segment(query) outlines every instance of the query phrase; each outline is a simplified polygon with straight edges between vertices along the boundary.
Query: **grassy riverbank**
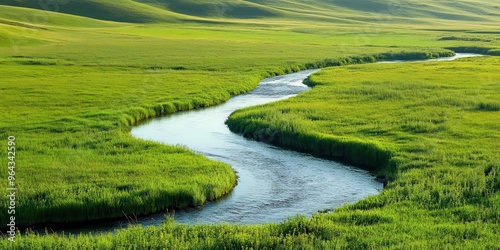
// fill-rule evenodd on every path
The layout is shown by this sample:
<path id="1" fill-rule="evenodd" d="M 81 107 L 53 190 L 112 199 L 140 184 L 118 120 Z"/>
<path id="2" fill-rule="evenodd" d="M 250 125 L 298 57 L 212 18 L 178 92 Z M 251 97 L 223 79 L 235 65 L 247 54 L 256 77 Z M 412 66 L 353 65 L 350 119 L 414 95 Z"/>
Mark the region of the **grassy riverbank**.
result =
<path id="1" fill-rule="evenodd" d="M 306 84 L 314 86 L 313 90 L 291 100 L 235 112 L 226 123 L 232 130 L 257 139 L 326 157 L 338 158 L 359 164 L 372 170 L 387 170 L 383 167 L 392 166 L 391 171 L 403 169 L 405 165 L 418 166 L 416 162 L 403 164 L 400 160 L 408 155 L 416 159 L 422 159 L 421 164 L 432 167 L 437 164 L 440 157 L 429 155 L 429 150 L 434 149 L 433 142 L 440 141 L 439 155 L 451 154 L 448 143 L 456 143 L 455 136 L 467 138 L 466 142 L 470 142 L 471 137 L 462 135 L 466 129 L 462 123 L 471 122 L 458 119 L 468 110 L 478 124 L 482 120 L 494 118 L 500 106 L 496 94 L 497 88 L 495 80 L 497 76 L 498 63 L 496 58 L 478 58 L 460 59 L 458 63 L 440 62 L 371 65 L 367 66 L 353 66 L 324 70 L 308 78 Z M 463 165 L 479 164 L 474 157 L 467 161 L 462 151 Z M 490 144 L 478 143 L 495 151 L 494 139 Z M 487 139 L 491 134 L 487 131 L 475 131 Z M 428 136 L 437 137 L 427 142 Z M 409 154 L 415 151 L 419 157 Z M 493 132 L 496 127 L 489 127 Z M 458 164 L 459 160 L 450 164 Z"/>
<path id="2" fill-rule="evenodd" d="M 19 209 L 15 212 L 25 215 L 18 218 L 18 223 L 27 224 L 47 222 L 67 222 L 119 217 L 125 214 L 146 214 L 170 207 L 202 205 L 206 201 L 223 195 L 230 191 L 235 184 L 235 175 L 229 166 L 207 160 L 182 148 L 143 142 L 128 135 L 130 126 L 145 119 L 179 111 L 205 107 L 223 102 L 233 95 L 245 92 L 253 88 L 262 77 L 312 67 L 370 61 L 373 57 L 357 57 L 336 59 L 282 68 L 268 64 L 273 69 L 248 72 L 220 70 L 165 69 L 160 65 L 152 66 L 83 65 L 78 61 L 40 56 L 17 56 L 4 58 L 1 70 L 5 97 L 1 102 L 5 108 L 2 136 L 6 138 L 11 135 L 16 136 L 18 157 L 16 164 L 23 167 L 17 168 L 18 185 L 23 187 L 18 194 Z M 436 48 L 432 54 L 425 52 L 400 54 L 401 58 L 411 56 L 423 57 L 451 53 Z M 225 47 L 220 47 L 214 54 L 222 51 Z M 390 56 L 399 56 L 396 52 Z"/>
<path id="3" fill-rule="evenodd" d="M 345 48 L 341 50 L 320 34 L 303 34 L 290 31 L 284 26 L 280 29 L 262 30 L 240 24 L 192 25 L 188 28 L 177 24 L 142 26 L 115 23 L 9 7 L 0 7 L 6 11 L 19 11 L 19 16 L 5 15 L 10 21 L 3 32 L 6 43 L 1 49 L 2 100 L 3 118 L 0 133 L 5 138 L 12 135 L 17 137 L 16 182 L 20 188 L 18 198 L 17 225 L 47 222 L 67 222 L 119 217 L 125 214 L 146 214 L 170 207 L 202 205 L 205 201 L 227 194 L 235 184 L 235 174 L 228 165 L 212 162 L 181 147 L 166 146 L 133 139 L 128 133 L 130 126 L 141 120 L 173 112 L 208 106 L 223 102 L 231 96 L 251 90 L 264 77 L 310 68 L 375 61 L 375 57 L 392 59 L 436 57 L 450 52 L 440 48 L 403 47 L 391 48 L 386 46 Z M 19 26 L 23 16 L 47 15 L 47 23 Z M 1 223 L 7 222 L 6 211 L 2 211 Z M 352 40 L 354 35 L 345 35 L 344 41 Z M 83 27 L 71 25 L 71 19 Z M 2 171 L 2 178 L 7 179 L 7 173 Z M 387 41 L 383 35 L 379 41 Z M 6 159 L 2 158 L 2 164 L 6 165 Z M 8 182 L 1 182 L 3 188 Z"/>
<path id="4" fill-rule="evenodd" d="M 412 18 L 393 9 L 373 15 L 342 0 L 334 9 L 322 3 L 306 12 L 298 1 L 284 9 L 281 1 L 267 7 L 257 3 L 225 4 L 227 16 L 203 12 L 205 6 L 196 0 L 191 4 L 200 5 L 200 13 L 183 12 L 183 1 L 166 7 L 160 3 L 146 5 L 137 1 L 100 1 L 83 0 L 43 7 L 26 1 L 4 1 L 17 7 L 0 5 L 0 108 L 3 118 L 0 122 L 0 137 L 16 136 L 16 225 L 50 222 L 82 221 L 150 213 L 170 207 L 199 205 L 228 193 L 236 183 L 235 173 L 227 164 L 211 161 L 180 146 L 167 146 L 132 138 L 128 133 L 132 125 L 147 118 L 221 103 L 234 95 L 249 91 L 264 77 L 310 68 L 365 63 L 383 59 L 429 58 L 450 53 L 448 48 L 497 54 L 500 46 L 494 5 L 486 1 L 470 12 L 441 4 L 426 2 L 433 10 Z M 393 181 L 384 193 L 328 215 L 319 215 L 311 219 L 297 218 L 279 225 L 243 226 L 180 226 L 170 222 L 159 228 L 132 228 L 113 235 L 64 237 L 56 236 L 18 236 L 15 244 L 19 249 L 70 248 L 168 247 L 173 249 L 192 248 L 313 248 L 344 246 L 441 246 L 454 245 L 489 246 L 498 230 L 498 157 L 495 126 L 498 59 L 482 58 L 429 66 L 406 67 L 416 81 L 400 81 L 407 78 L 397 66 L 385 65 L 350 66 L 328 70 L 310 79 L 314 90 L 290 101 L 237 113 L 230 122 L 255 135 L 247 121 L 260 119 L 256 125 L 286 132 L 302 145 L 299 149 L 322 154 L 324 150 L 358 163 L 382 169 Z M 6 190 L 8 172 L 1 171 L 0 189 Z M 416 13 L 420 10 L 409 1 L 403 12 Z M 7 209 L 1 209 L 0 223 L 7 224 Z M 352 85 L 349 89 L 339 88 L 330 79 Z M 450 7 L 456 9 L 457 16 L 442 16 Z M 344 143 L 352 143 L 349 150 L 334 148 Z M 245 16 L 249 8 L 254 9 L 255 16 Z M 385 4 L 373 0 L 375 10 Z M 1 157 L 0 164 L 7 167 L 7 157 Z M 42 11 L 31 8 L 56 10 L 64 13 Z M 8 241 L 1 241 L 0 246 L 8 248 Z M 425 73 L 429 68 L 442 74 Z M 424 96 L 433 93 L 440 96 Z"/>
<path id="5" fill-rule="evenodd" d="M 257 139 L 273 137 L 271 143 L 328 157 L 335 157 L 357 163 L 388 174 L 391 179 L 395 180 L 384 194 L 403 185 L 408 192 L 406 196 L 425 197 L 431 200 L 417 202 L 431 207 L 463 204 L 467 200 L 464 195 L 472 199 L 478 199 L 474 194 L 495 194 L 499 186 L 497 173 L 499 160 L 498 129 L 498 112 L 500 108 L 497 79 L 500 60 L 495 57 L 461 59 L 457 62 L 439 62 L 371 65 L 339 67 L 324 70 L 308 78 L 308 84 L 316 86 L 312 90 L 290 100 L 235 112 L 228 121 L 228 126 L 235 131 Z M 428 186 L 427 195 L 421 195 L 412 188 Z M 477 178 L 473 178 L 469 171 L 476 172 Z M 451 180 L 442 180 L 445 175 Z M 452 183 L 457 185 L 454 190 Z"/>
<path id="6" fill-rule="evenodd" d="M 497 246 L 500 218 L 500 179 L 499 138 L 499 95 L 497 79 L 500 57 L 465 58 L 455 62 L 442 62 L 346 66 L 325 69 L 310 78 L 310 83 L 316 85 L 313 89 L 289 100 L 235 112 L 230 123 L 251 121 L 264 127 L 281 130 L 280 138 L 288 135 L 291 128 L 299 137 L 293 138 L 298 145 L 328 145 L 323 141 L 316 143 L 306 136 L 312 134 L 339 144 L 337 137 L 342 137 L 347 147 L 359 143 L 366 145 L 375 143 L 391 153 L 390 163 L 385 170 L 393 173 L 392 180 L 383 193 L 337 210 L 333 213 L 319 214 L 309 219 L 299 216 L 283 223 L 253 226 L 229 225 L 180 225 L 171 220 L 159 227 L 142 228 L 138 226 L 119 231 L 115 234 L 64 236 L 51 235 L 45 236 L 29 235 L 22 238 L 18 245 L 20 249 L 47 246 L 54 249 L 130 248 L 211 249 L 238 249 L 243 248 L 268 249 L 417 248 L 466 248 L 493 249 Z M 360 153 L 359 158 L 368 156 Z M 301 130 L 306 125 L 309 130 Z M 381 74 L 386 77 L 374 77 Z"/>

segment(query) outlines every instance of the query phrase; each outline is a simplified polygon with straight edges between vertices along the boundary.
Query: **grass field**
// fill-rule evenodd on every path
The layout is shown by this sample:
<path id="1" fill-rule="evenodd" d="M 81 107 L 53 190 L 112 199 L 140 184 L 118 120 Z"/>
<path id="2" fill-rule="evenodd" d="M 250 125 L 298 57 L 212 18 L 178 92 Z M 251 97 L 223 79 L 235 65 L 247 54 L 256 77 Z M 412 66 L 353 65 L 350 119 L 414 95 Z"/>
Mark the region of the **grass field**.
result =
<path id="1" fill-rule="evenodd" d="M 327 69 L 310 77 L 308 83 L 315 86 L 312 90 L 290 100 L 235 112 L 227 122 L 231 129 L 252 136 L 264 130 L 272 134 L 279 134 L 273 143 L 328 157 L 339 157 L 386 173 L 391 182 L 383 194 L 353 206 L 358 208 L 383 207 L 389 204 L 409 201 L 412 207 L 422 207 L 430 210 L 453 209 L 459 210 L 468 205 L 476 205 L 481 212 L 474 215 L 474 219 L 496 223 L 500 217 L 498 212 L 499 166 L 499 118 L 499 86 L 497 79 L 500 59 L 486 58 L 462 59 L 458 62 L 428 63 L 407 63 L 403 66 L 394 64 L 352 66 Z"/>
<path id="2" fill-rule="evenodd" d="M 167 146 L 132 138 L 128 133 L 132 125 L 142 120 L 174 112 L 214 105 L 252 89 L 264 77 L 311 68 L 365 63 L 389 59 L 428 58 L 452 53 L 448 48 L 458 51 L 473 51 L 493 55 L 500 54 L 498 4 L 488 1 L 460 1 L 455 4 L 405 1 L 397 5 L 374 0 L 362 5 L 349 1 L 220 1 L 210 5 L 203 1 L 70 1 L 66 3 L 19 1 L 5 0 L 0 5 L 0 82 L 1 137 L 16 136 L 17 225 L 47 222 L 65 222 L 120 217 L 124 214 L 145 214 L 171 207 L 199 205 L 228 193 L 236 183 L 235 173 L 228 165 L 206 159 L 180 146 Z M 308 80 L 314 89 L 288 101 L 238 112 L 230 120 L 230 128 L 250 134 L 267 127 L 281 131 L 282 137 L 276 142 L 286 147 L 296 142 L 296 149 L 327 156 L 341 157 L 376 170 L 391 181 L 384 193 L 331 213 L 307 219 L 299 217 L 279 225 L 243 226 L 184 226 L 169 222 L 158 228 L 135 227 L 113 235 L 64 237 L 35 235 L 18 237 L 15 244 L 19 249 L 140 247 L 195 248 L 267 248 L 396 247 L 493 246 L 499 215 L 498 77 L 499 60 L 494 57 L 461 60 L 453 63 L 398 65 L 358 65 L 324 70 Z M 1 171 L 0 189 L 7 189 L 7 171 Z M 8 223 L 7 209 L 0 210 L 0 223 Z M 2 157 L 0 164 L 7 167 L 8 157 Z"/>

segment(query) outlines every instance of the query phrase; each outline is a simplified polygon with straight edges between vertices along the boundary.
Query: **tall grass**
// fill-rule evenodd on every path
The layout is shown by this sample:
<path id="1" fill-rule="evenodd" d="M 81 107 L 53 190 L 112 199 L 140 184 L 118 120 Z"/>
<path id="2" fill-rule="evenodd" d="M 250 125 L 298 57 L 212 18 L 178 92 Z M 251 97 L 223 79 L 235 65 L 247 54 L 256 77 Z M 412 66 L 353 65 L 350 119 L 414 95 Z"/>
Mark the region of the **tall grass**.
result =
<path id="1" fill-rule="evenodd" d="M 312 19 L 298 1 L 286 3 L 288 11 L 272 11 L 282 17 L 246 20 L 221 17 L 214 19 L 177 15 L 162 7 L 135 8 L 144 4 L 131 1 L 68 1 L 78 3 L 60 11 L 78 15 L 141 23 L 118 23 L 37 10 L 0 5 L 0 138 L 14 135 L 17 139 L 18 225 L 46 222 L 84 221 L 133 214 L 146 214 L 178 206 L 197 206 L 230 192 L 236 182 L 235 172 L 226 164 L 211 161 L 182 147 L 167 146 L 135 139 L 128 134 L 131 126 L 147 118 L 218 104 L 235 95 L 249 91 L 264 77 L 310 68 L 368 63 L 381 60 L 429 58 L 452 54 L 447 48 L 484 48 L 495 55 L 499 46 L 492 20 L 499 20 L 495 15 L 480 16 L 475 12 L 489 13 L 494 5 L 485 1 L 473 11 L 458 10 L 471 4 L 466 1 L 450 6 L 445 3 L 424 2 L 433 12 L 414 18 L 391 15 L 386 21 L 364 12 L 363 8 L 386 6 L 377 1 L 360 9 L 345 1 L 335 2 L 345 7 L 341 13 L 324 1 L 314 2 L 323 8 L 310 9 L 320 19 Z M 391 181 L 383 193 L 326 214 L 318 214 L 310 219 L 300 216 L 278 224 L 250 226 L 228 225 L 178 225 L 171 221 L 157 228 L 134 227 L 112 234 L 67 236 L 30 234 L 18 238 L 15 246 L 0 240 L 0 248 L 37 249 L 108 249 L 112 248 L 231 249 L 433 248 L 476 247 L 495 248 L 499 219 L 499 183 L 497 109 L 497 59 L 483 58 L 453 63 L 400 66 L 358 65 L 329 70 L 310 78 L 308 83 L 316 88 L 289 101 L 235 113 L 228 123 L 254 138 L 290 146 L 323 156 L 340 157 L 370 168 L 376 168 Z M 482 41 L 438 40 L 444 36 L 467 37 L 472 32 L 481 32 Z M 460 13 L 444 23 L 434 17 L 456 9 Z M 33 7 L 38 3 L 27 1 L 4 1 L 11 4 Z M 155 24 L 143 22 L 178 21 L 182 19 L 194 22 Z M 6 210 L 0 210 L 0 223 L 7 221 Z M 258 10 L 263 8 L 250 3 L 240 3 Z M 414 14 L 416 10 L 411 4 L 404 10 Z M 275 2 L 273 8 L 282 9 L 284 3 Z M 6 180 L 6 171 L 0 171 L 0 178 Z M 7 183 L 0 180 L 0 188 L 5 190 Z M 0 164 L 6 166 L 6 158 L 1 157 Z"/>

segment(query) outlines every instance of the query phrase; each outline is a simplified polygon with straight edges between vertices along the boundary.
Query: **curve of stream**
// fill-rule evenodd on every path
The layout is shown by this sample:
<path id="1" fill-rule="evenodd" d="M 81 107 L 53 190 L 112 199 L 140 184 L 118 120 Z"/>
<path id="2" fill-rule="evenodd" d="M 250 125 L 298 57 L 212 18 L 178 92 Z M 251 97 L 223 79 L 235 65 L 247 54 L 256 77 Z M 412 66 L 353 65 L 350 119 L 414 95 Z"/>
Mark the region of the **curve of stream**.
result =
<path id="1" fill-rule="evenodd" d="M 300 214 L 310 215 L 319 210 L 338 207 L 344 204 L 354 202 L 367 196 L 377 194 L 384 187 L 371 175 L 365 171 L 332 161 L 316 158 L 309 155 L 279 148 L 271 145 L 250 140 L 231 132 L 225 124 L 226 119 L 235 110 L 288 98 L 308 89 L 302 82 L 306 77 L 319 70 L 307 70 L 296 73 L 268 78 L 260 82 L 257 88 L 246 94 L 234 97 L 222 105 L 205 109 L 178 113 L 155 119 L 133 128 L 131 132 L 134 137 L 170 144 L 184 145 L 212 159 L 230 164 L 238 175 L 238 184 L 228 196 L 215 202 L 211 202 L 200 208 L 174 212 L 174 218 L 177 222 L 190 223 L 214 223 L 223 222 L 248 224 L 252 223 L 281 222 L 289 216 Z"/>
<path id="2" fill-rule="evenodd" d="M 175 221 L 183 223 L 231 223 L 252 224 L 274 222 L 281 222 L 288 217 L 300 214 L 311 215 L 319 210 L 332 209 L 348 203 L 353 203 L 368 196 L 375 195 L 382 191 L 383 185 L 369 172 L 337 162 L 317 158 L 310 155 L 280 148 L 263 143 L 250 140 L 229 131 L 225 123 L 229 115 L 237 109 L 268 103 L 292 97 L 310 88 L 302 83 L 309 75 L 320 70 L 307 70 L 299 72 L 265 79 L 252 92 L 231 98 L 225 103 L 214 107 L 177 113 L 145 122 L 133 127 L 131 133 L 134 137 L 174 145 L 183 145 L 212 159 L 230 164 L 238 174 L 238 184 L 230 194 L 216 201 L 206 203 L 203 207 L 177 211 L 173 214 Z M 127 219 L 65 227 L 63 231 L 72 233 L 87 232 L 104 232 L 128 226 Z M 137 218 L 135 222 L 145 226 L 161 224 L 166 219 L 165 212 Z M 453 57 L 425 60 L 426 61 L 444 61 L 480 55 L 474 54 L 457 54 Z M 395 63 L 404 61 L 391 61 L 382 63 Z"/>
<path id="3" fill-rule="evenodd" d="M 238 184 L 229 196 L 215 202 L 210 202 L 201 208 L 175 212 L 174 217 L 177 222 L 190 223 L 213 223 L 224 222 L 249 224 L 271 222 L 280 222 L 290 216 L 301 214 L 309 215 L 320 210 L 336 208 L 345 204 L 355 202 L 365 197 L 379 193 L 383 189 L 383 185 L 375 180 L 374 176 L 365 171 L 336 162 L 317 158 L 301 153 L 246 139 L 229 131 L 224 122 L 232 112 L 238 109 L 272 102 L 292 97 L 310 88 L 302 83 L 304 79 L 318 70 L 307 70 L 299 72 L 265 79 L 252 91 L 246 94 L 234 97 L 222 105 L 205 109 L 178 113 L 154 119 L 133 128 L 131 132 L 134 137 L 169 144 L 184 145 L 212 159 L 228 163 L 235 169 L 239 177 Z M 474 54 L 457 54 L 452 57 L 433 59 L 424 61 L 446 61 L 465 57 L 478 56 Z M 382 62 L 385 63 L 396 63 L 404 61 Z M 148 221 L 139 221 L 145 225 Z"/>

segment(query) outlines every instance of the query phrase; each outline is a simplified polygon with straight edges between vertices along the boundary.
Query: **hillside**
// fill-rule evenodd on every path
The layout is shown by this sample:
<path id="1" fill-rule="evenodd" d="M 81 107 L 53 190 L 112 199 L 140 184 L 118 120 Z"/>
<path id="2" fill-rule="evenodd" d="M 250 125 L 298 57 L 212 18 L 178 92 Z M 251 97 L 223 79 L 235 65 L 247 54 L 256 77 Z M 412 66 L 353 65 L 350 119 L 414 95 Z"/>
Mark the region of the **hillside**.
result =
<path id="1" fill-rule="evenodd" d="M 445 21 L 449 20 L 494 22 L 499 20 L 500 3 L 487 0 L 434 1 L 426 0 L 422 1 L 410 0 L 395 1 L 379 0 L 302 0 L 288 1 L 252 0 L 248 1 L 228 0 L 213 1 L 199 0 L 102 0 L 76 0 L 65 3 L 45 5 L 38 1 L 20 0 L 3 0 L 0 4 L 53 11 L 80 16 L 112 21 L 137 23 L 160 22 L 175 22 L 181 20 L 199 20 L 233 18 L 238 19 L 261 18 L 283 18 L 287 19 L 344 22 L 375 22 L 432 23 L 437 19 Z"/>
<path id="2" fill-rule="evenodd" d="M 128 0 L 108 0 L 104 1 L 94 0 L 85 0 L 67 1 L 67 3 L 55 3 L 45 4 L 41 1 L 19 0 L 3 0 L 0 4 L 28 8 L 43 10 L 52 11 L 96 19 L 123 22 L 139 23 L 158 22 L 175 22 L 180 16 L 165 9 L 158 8 Z"/>

